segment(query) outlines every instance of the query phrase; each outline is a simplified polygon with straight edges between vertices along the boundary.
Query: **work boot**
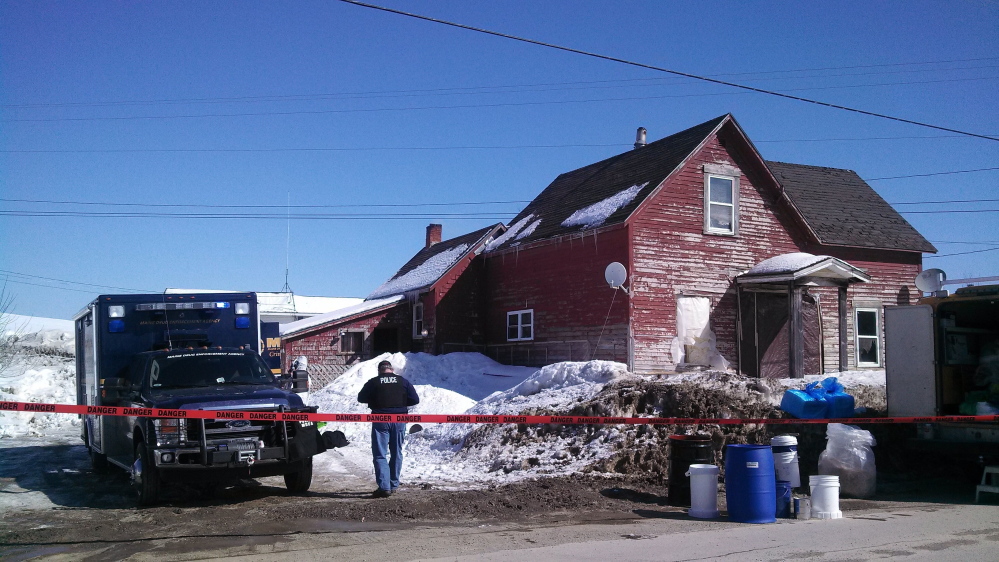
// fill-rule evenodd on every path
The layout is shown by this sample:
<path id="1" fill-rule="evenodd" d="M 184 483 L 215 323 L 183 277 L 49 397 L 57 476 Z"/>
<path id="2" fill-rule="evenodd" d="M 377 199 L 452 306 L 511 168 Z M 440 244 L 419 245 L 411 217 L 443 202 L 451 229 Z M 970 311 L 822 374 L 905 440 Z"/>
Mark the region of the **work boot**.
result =
<path id="1" fill-rule="evenodd" d="M 379 488 L 374 491 L 371 496 L 373 498 L 386 498 L 392 495 L 391 491 Z"/>

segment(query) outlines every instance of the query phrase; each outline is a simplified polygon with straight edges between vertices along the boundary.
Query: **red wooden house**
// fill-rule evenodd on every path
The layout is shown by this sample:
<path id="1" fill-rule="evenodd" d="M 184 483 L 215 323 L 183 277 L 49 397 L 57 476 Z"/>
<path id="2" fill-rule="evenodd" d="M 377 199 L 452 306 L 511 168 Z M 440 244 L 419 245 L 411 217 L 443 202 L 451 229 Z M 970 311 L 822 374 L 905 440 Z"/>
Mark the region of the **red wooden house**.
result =
<path id="1" fill-rule="evenodd" d="M 646 145 L 642 129 L 635 149 L 559 176 L 519 213 L 504 233 L 500 224 L 447 242 L 474 239 L 459 260 L 462 265 L 406 298 L 411 303 L 424 302 L 421 312 L 415 305 L 408 308 L 411 327 L 420 322 L 428 334 L 399 348 L 440 352 L 478 349 L 504 362 L 539 365 L 564 360 L 610 359 L 627 363 L 634 372 L 669 371 L 681 363 L 723 366 L 753 375 L 778 376 L 883 365 L 881 313 L 884 306 L 908 303 L 918 295 L 912 281 L 921 268 L 921 253 L 936 250 L 853 171 L 765 161 L 731 115 L 725 115 Z M 611 289 L 603 278 L 606 265 L 621 262 L 630 274 L 625 291 Z M 394 292 L 391 280 L 368 298 L 384 297 Z M 426 247 L 393 278 L 425 259 Z"/>

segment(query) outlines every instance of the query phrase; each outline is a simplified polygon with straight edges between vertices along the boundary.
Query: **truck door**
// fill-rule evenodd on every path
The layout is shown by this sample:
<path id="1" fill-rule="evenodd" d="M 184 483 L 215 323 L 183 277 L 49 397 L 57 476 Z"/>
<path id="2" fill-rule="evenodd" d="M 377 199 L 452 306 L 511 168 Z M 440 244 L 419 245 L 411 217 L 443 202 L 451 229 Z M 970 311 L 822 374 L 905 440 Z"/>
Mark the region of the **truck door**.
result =
<path id="1" fill-rule="evenodd" d="M 886 307 L 884 311 L 886 367 L 886 387 L 888 412 L 889 416 L 937 416 L 937 394 L 933 312 L 931 307 L 926 305 Z"/>
<path id="2" fill-rule="evenodd" d="M 79 319 L 78 331 L 82 337 L 82 345 L 77 345 L 82 357 L 78 357 L 77 364 L 83 373 L 77 377 L 82 383 L 83 388 L 82 405 L 95 406 L 100 404 L 98 398 L 99 386 L 98 375 L 96 371 L 96 351 L 94 310 L 92 308 L 87 315 Z M 102 416 L 86 415 L 84 421 L 91 448 L 99 452 L 103 452 L 103 445 L 102 433 L 103 429 Z"/>

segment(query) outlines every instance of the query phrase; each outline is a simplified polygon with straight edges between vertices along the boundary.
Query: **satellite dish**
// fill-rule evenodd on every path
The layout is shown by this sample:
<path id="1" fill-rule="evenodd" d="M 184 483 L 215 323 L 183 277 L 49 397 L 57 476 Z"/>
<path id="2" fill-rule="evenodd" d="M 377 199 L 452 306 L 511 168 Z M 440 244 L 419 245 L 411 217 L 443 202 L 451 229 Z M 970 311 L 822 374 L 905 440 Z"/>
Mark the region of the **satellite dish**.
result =
<path id="1" fill-rule="evenodd" d="M 946 273 L 940 269 L 933 268 L 925 270 L 915 277 L 915 286 L 921 291 L 931 293 L 940 291 L 946 279 Z"/>
<path id="2" fill-rule="evenodd" d="M 627 270 L 620 262 L 612 262 L 605 268 L 605 279 L 611 288 L 617 289 L 622 287 L 627 278 Z"/>

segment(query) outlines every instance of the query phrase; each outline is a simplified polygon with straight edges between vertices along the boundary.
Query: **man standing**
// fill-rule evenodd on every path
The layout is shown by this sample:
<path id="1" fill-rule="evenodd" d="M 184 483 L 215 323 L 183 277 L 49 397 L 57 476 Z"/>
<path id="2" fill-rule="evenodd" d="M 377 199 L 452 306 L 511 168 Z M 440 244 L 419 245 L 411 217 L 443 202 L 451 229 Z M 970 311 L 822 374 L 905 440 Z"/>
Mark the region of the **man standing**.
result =
<path id="1" fill-rule="evenodd" d="M 377 422 L 372 424 L 371 437 L 375 476 L 378 487 L 371 496 L 375 498 L 388 497 L 399 487 L 403 456 L 402 451 L 405 435 L 405 423 L 387 423 Z M 393 365 L 388 360 L 378 363 L 378 376 L 369 379 L 362 388 L 358 396 L 358 401 L 369 405 L 373 414 L 407 414 L 409 406 L 413 406 L 419 403 L 419 397 L 413 385 L 405 378 L 394 373 Z M 390 456 L 386 458 L 388 452 Z"/>

